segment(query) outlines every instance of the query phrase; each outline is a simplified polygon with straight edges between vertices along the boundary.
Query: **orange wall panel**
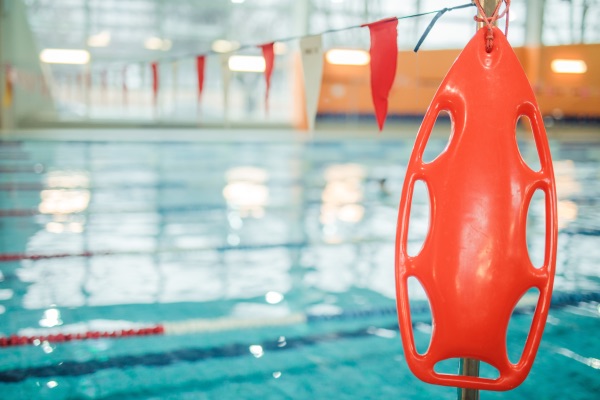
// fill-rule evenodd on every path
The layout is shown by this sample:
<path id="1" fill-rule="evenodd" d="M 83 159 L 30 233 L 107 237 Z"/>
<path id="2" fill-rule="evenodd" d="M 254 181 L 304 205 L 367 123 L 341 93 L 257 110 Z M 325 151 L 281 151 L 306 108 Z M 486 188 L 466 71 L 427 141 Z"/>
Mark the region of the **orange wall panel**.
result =
<path id="1" fill-rule="evenodd" d="M 537 83 L 538 93 L 538 100 L 544 113 L 549 114 L 571 116 L 600 117 L 600 44 L 584 45 L 556 46 L 545 47 L 541 50 L 539 72 L 539 78 Z M 553 72 L 551 68 L 551 62 L 555 59 L 581 59 L 587 64 L 587 72 L 580 74 L 561 74 Z"/>
<path id="2" fill-rule="evenodd" d="M 538 48 L 518 48 L 514 49 L 524 68 L 536 93 L 541 110 L 544 115 L 600 118 L 600 44 L 584 45 L 553 46 Z M 407 51 L 399 51 L 396 76 L 389 98 L 389 115 L 405 115 L 424 114 L 438 86 L 461 50 L 453 50 Z M 325 61 L 319 108 L 319 114 L 373 114 L 370 87 L 370 72 L 368 66 L 347 66 L 331 65 Z M 587 72 L 583 74 L 557 74 L 550 69 L 551 61 L 556 58 L 577 59 L 585 60 L 587 67 Z"/>

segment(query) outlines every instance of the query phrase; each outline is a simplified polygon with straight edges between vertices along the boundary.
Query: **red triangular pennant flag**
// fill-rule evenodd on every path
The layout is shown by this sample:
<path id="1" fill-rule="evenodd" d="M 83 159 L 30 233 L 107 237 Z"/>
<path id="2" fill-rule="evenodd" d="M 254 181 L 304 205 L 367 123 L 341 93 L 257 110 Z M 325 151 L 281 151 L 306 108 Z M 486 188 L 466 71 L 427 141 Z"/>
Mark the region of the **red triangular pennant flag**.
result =
<path id="1" fill-rule="evenodd" d="M 154 103 L 155 105 L 157 104 L 159 85 L 159 77 L 158 64 L 157 62 L 153 62 L 151 63 L 152 75 L 152 86 Z"/>
<path id="2" fill-rule="evenodd" d="M 204 78 L 205 60 L 205 56 L 197 56 L 196 61 L 197 72 L 198 88 L 198 103 L 201 99 L 202 92 L 203 90 Z"/>
<path id="3" fill-rule="evenodd" d="M 363 25 L 368 27 L 370 31 L 371 44 L 370 51 L 371 88 L 374 107 L 377 121 L 380 131 L 382 130 L 387 115 L 388 105 L 388 97 L 396 74 L 397 56 L 398 52 L 397 47 L 397 27 L 398 21 L 396 17 L 393 17 L 372 23 Z"/>
<path id="4" fill-rule="evenodd" d="M 274 63 L 274 42 L 269 43 L 258 46 L 262 49 L 262 53 L 265 61 L 265 78 L 266 82 L 265 103 L 265 107 L 268 112 L 268 102 L 270 86 L 271 77 L 273 69 Z"/>

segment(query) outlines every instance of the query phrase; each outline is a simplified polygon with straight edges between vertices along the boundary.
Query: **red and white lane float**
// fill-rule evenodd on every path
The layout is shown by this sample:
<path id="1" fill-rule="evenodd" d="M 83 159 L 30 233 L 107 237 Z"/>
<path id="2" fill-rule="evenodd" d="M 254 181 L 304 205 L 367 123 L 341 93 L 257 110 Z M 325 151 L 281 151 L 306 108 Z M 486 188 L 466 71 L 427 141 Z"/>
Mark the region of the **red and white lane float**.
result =
<path id="1" fill-rule="evenodd" d="M 266 313 L 262 315 L 226 316 L 214 318 L 200 318 L 154 323 L 146 323 L 123 320 L 94 320 L 51 327 L 23 328 L 14 334 L 4 335 L 0 334 L 0 348 L 28 345 L 42 345 L 46 343 L 64 343 L 76 341 L 104 339 L 115 339 L 133 337 L 163 335 L 187 335 L 213 333 L 251 329 L 259 329 L 267 327 L 287 326 L 347 320 L 360 320 L 371 317 L 396 316 L 396 307 L 387 306 L 382 308 L 354 309 L 345 310 L 337 309 L 314 310 L 308 313 L 298 312 L 270 315 Z M 577 305 L 581 303 L 600 301 L 600 292 L 586 292 L 582 293 L 554 293 L 552 307 L 558 308 Z M 521 301 L 515 311 L 519 313 L 527 313 L 537 304 Z M 422 316 L 427 309 L 425 305 L 411 308 L 411 312 Z M 415 325 L 423 322 L 418 321 Z"/>
<path id="2" fill-rule="evenodd" d="M 29 345 L 38 345 L 45 342 L 52 343 L 59 343 L 106 338 L 114 338 L 138 336 L 161 335 L 165 333 L 165 327 L 161 324 L 133 328 L 110 330 L 82 330 L 78 329 L 74 331 L 68 330 L 49 330 L 35 334 L 18 334 L 0 337 L 0 347 L 9 347 Z"/>
<path id="3" fill-rule="evenodd" d="M 40 345 L 45 342 L 56 343 L 100 339 L 114 339 L 118 338 L 163 335 L 181 335 L 206 333 L 259 328 L 300 324 L 306 323 L 310 317 L 303 313 L 291 313 L 283 316 L 257 316 L 250 318 L 226 317 L 207 319 L 189 319 L 178 321 L 169 321 L 158 323 L 143 323 L 127 321 L 107 320 L 96 320 L 85 323 L 79 323 L 49 328 L 26 328 L 15 334 L 0 337 L 0 348 L 29 345 Z"/>
<path id="4" fill-rule="evenodd" d="M 484 18 L 487 25 L 480 29 L 462 51 L 438 89 L 424 117 L 408 166 L 400 202 L 396 243 L 396 276 L 399 323 L 407 363 L 417 378 L 430 383 L 471 389 L 509 390 L 523 382 L 531 368 L 541 339 L 551 301 L 557 246 L 557 217 L 555 183 L 549 146 L 540 112 L 533 91 L 515 54 L 502 32 L 491 24 L 494 18 Z M 511 314 L 520 298 L 532 287 L 540 292 L 530 331 L 520 360 L 515 365 L 508 359 L 506 337 Z M 430 346 L 424 354 L 417 353 L 412 329 L 407 280 L 415 277 L 422 285 L 429 299 L 433 322 Z M 533 194 L 539 190 L 545 195 L 546 223 L 544 266 L 536 269 L 529 258 L 526 240 L 526 226 L 528 210 Z M 419 180 L 427 185 L 430 204 L 430 226 L 421 250 L 417 255 L 410 256 L 407 251 L 408 230 L 414 186 Z M 478 360 L 489 364 L 499 371 L 498 379 L 437 373 L 433 368 L 438 362 L 454 358 Z M 423 153 L 438 115 L 442 111 L 449 112 L 452 123 L 452 133 L 446 148 L 433 162 L 423 162 Z M 517 122 L 521 116 L 529 117 L 541 165 L 539 172 L 530 169 L 520 155 L 515 133 Z"/>

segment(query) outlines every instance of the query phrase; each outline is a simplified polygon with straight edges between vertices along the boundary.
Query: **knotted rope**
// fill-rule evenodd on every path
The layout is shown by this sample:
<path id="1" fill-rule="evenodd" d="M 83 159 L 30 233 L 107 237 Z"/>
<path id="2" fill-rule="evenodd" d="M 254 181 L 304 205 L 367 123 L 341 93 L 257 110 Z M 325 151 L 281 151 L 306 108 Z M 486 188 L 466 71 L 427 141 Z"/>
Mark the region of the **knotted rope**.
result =
<path id="1" fill-rule="evenodd" d="M 485 12 L 481 3 L 481 0 L 474 0 L 475 3 L 479 11 L 479 15 L 474 16 L 474 20 L 477 22 L 485 23 L 487 27 L 488 31 L 486 38 L 486 50 L 489 54 L 493 48 L 493 27 L 495 22 L 502 17 L 506 16 L 505 23 L 505 36 L 507 36 L 508 30 L 509 20 L 509 16 L 510 0 L 502 0 L 497 3 L 492 15 L 488 17 Z M 500 13 L 500 8 L 502 3 L 506 4 L 504 10 Z"/>

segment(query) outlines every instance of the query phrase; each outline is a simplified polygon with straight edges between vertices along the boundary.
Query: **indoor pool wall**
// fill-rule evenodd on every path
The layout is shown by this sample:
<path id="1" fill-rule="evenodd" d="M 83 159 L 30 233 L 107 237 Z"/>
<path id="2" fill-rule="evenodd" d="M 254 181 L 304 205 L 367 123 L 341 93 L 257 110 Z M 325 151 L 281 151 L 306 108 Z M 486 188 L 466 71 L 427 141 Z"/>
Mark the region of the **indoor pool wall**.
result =
<path id="1" fill-rule="evenodd" d="M 181 133 L 152 131 L 143 139 L 134 133 L 113 131 L 110 141 L 89 132 L 34 133 L 0 143 L 0 223 L 2 228 L 0 274 L 0 334 L 34 337 L 62 332 L 109 332 L 162 324 L 166 329 L 162 335 L 92 338 L 60 343 L 40 340 L 27 345 L 0 348 L 0 397 L 9 399 L 262 398 L 405 398 L 409 399 L 456 398 L 456 389 L 425 384 L 414 378 L 406 366 L 395 319 L 394 246 L 398 199 L 414 137 L 364 136 L 347 139 L 335 133 L 309 140 L 288 132 L 264 135 L 243 131 L 230 135 L 218 131 Z M 600 144 L 597 137 L 553 130 L 550 137 L 557 182 L 560 225 L 555 300 L 531 376 L 518 388 L 509 392 L 482 392 L 482 399 L 593 399 L 600 390 L 599 308 L 600 212 L 599 206 Z M 529 329 L 531 310 L 524 306 L 512 319 L 508 347 L 516 354 Z M 426 348 L 431 329 L 427 306 L 415 310 L 416 345 Z M 426 198 L 415 198 L 415 244 L 427 233 Z M 544 210 L 532 205 L 531 232 L 539 232 Z M 533 163 L 536 152 L 530 141 L 520 140 L 524 157 Z M 434 155 L 446 146 L 441 136 L 428 148 Z M 532 234 L 530 248 L 534 251 L 544 244 Z"/>

